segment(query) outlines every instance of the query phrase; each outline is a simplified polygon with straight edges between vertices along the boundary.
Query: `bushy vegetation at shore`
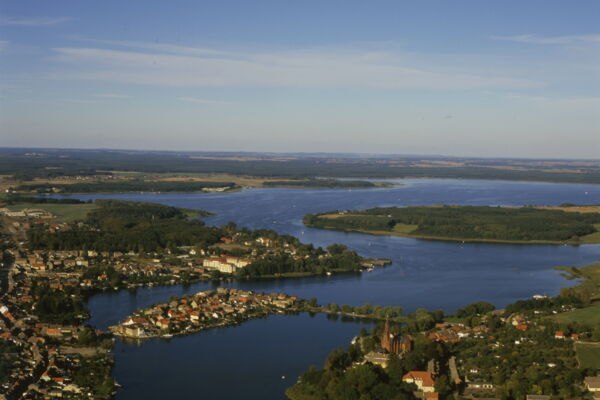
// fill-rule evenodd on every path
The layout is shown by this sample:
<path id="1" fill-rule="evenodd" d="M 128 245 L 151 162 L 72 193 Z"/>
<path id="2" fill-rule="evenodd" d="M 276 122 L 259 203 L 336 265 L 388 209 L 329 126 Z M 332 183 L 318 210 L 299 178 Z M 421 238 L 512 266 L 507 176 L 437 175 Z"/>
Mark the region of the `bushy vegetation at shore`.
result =
<path id="1" fill-rule="evenodd" d="M 86 202 L 78 199 L 70 198 L 64 198 L 42 197 L 26 196 L 18 194 L 9 194 L 1 201 L 7 205 L 24 204 L 22 203 L 31 204 L 37 204 L 35 205 L 44 204 L 85 204 Z"/>
<path id="2" fill-rule="evenodd" d="M 547 241 L 552 242 L 577 241 L 582 237 L 597 232 L 595 225 L 600 223 L 600 213 L 578 213 L 528 207 L 453 206 L 414 206 L 408 207 L 375 208 L 366 210 L 317 214 L 309 214 L 305 216 L 304 223 L 309 226 L 322 228 L 395 234 L 405 236 L 461 240 L 520 241 Z"/>
<path id="3" fill-rule="evenodd" d="M 190 192 L 207 190 L 219 188 L 234 188 L 237 186 L 232 182 L 212 182 L 190 181 L 172 181 L 140 180 L 120 180 L 89 182 L 85 182 L 66 184 L 56 184 L 40 183 L 19 185 L 16 189 L 20 191 L 43 193 L 106 193 L 129 192 Z"/>

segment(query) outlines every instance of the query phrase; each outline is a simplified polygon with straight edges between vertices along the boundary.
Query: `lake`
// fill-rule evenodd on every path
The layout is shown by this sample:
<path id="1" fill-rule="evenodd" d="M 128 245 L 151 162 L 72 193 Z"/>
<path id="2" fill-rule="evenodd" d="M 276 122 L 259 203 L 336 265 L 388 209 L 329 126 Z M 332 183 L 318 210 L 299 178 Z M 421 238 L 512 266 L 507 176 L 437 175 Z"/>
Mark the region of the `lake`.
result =
<path id="1" fill-rule="evenodd" d="M 566 246 L 456 243 L 319 230 L 304 227 L 301 220 L 305 214 L 340 209 L 360 209 L 378 206 L 395 206 L 441 204 L 482 205 L 556 205 L 564 203 L 600 204 L 600 185 L 464 180 L 419 179 L 402 181 L 403 187 L 354 190 L 305 189 L 251 189 L 230 193 L 149 193 L 76 195 L 80 199 L 105 198 L 154 202 L 181 207 L 202 209 L 216 213 L 205 222 L 218 225 L 232 221 L 248 228 L 267 228 L 298 237 L 317 246 L 343 243 L 365 256 L 393 259 L 392 266 L 365 273 L 322 277 L 230 283 L 235 287 L 264 291 L 279 291 L 303 297 L 317 297 L 320 303 L 401 305 L 407 312 L 422 307 L 450 311 L 469 303 L 485 299 L 501 307 L 511 302 L 538 294 L 556 295 L 561 288 L 570 284 L 553 267 L 563 265 L 581 266 L 600 260 L 600 245 Z M 156 340 L 137 345 L 119 341 L 115 349 L 117 381 L 124 386 L 117 399 L 183 398 L 258 399 L 283 399 L 283 390 L 295 382 L 297 376 L 311 364 L 321 364 L 332 349 L 346 344 L 367 323 L 332 321 L 321 315 L 313 317 L 304 314 L 297 316 L 277 316 L 251 321 L 237 327 L 209 331 L 168 341 Z M 92 316 L 90 323 L 100 328 L 116 323 L 137 308 L 163 301 L 172 295 L 191 293 L 211 287 L 210 282 L 186 286 L 170 286 L 96 295 L 88 303 Z"/>

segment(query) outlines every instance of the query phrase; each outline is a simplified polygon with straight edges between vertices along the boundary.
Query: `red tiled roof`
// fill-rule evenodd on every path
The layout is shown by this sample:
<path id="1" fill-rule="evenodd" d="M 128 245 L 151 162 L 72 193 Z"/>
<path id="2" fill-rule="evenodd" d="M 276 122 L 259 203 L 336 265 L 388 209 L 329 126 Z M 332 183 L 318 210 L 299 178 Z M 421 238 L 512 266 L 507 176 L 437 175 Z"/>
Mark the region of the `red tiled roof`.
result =
<path id="1" fill-rule="evenodd" d="M 403 381 L 408 380 L 421 381 L 423 387 L 434 387 L 434 380 L 430 372 L 424 371 L 410 371 L 403 376 Z"/>

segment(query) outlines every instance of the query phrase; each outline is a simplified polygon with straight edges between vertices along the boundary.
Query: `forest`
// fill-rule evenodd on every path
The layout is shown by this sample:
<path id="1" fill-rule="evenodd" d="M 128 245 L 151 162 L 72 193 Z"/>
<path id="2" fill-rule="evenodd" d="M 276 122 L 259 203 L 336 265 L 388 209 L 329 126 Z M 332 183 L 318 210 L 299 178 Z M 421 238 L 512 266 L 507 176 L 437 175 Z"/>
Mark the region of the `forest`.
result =
<path id="1" fill-rule="evenodd" d="M 28 238 L 32 249 L 67 250 L 79 249 L 78 250 L 151 252 L 166 249 L 175 249 L 179 246 L 188 245 L 199 245 L 208 246 L 218 242 L 220 235 L 219 229 L 207 226 L 200 220 L 188 218 L 188 214 L 182 209 L 157 204 L 147 203 L 127 202 L 108 200 L 97 200 L 96 203 L 99 207 L 88 214 L 86 220 L 70 224 L 68 228 L 52 233 L 41 227 L 32 228 L 28 233 Z M 196 212 L 200 216 L 208 214 L 204 212 Z"/>
<path id="2" fill-rule="evenodd" d="M 312 227 L 345 230 L 353 230 L 380 233 L 388 232 L 395 235 L 423 238 L 465 240 L 513 241 L 539 241 L 560 242 L 569 241 L 576 242 L 582 237 L 597 232 L 596 224 L 600 223 L 600 213 L 580 213 L 541 209 L 533 207 L 452 206 L 451 206 L 412 206 L 406 207 L 374 208 L 360 211 L 347 211 L 318 214 L 309 214 L 304 217 L 304 223 Z"/>

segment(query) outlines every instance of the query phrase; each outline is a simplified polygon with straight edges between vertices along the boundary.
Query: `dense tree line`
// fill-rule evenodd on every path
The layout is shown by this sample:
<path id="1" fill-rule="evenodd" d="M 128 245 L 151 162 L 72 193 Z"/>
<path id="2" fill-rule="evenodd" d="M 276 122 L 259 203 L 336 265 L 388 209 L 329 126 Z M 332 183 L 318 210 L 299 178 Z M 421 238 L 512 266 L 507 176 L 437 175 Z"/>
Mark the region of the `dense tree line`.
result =
<path id="1" fill-rule="evenodd" d="M 54 233 L 50 233 L 42 227 L 33 228 L 28 233 L 30 246 L 35 249 L 66 250 L 82 250 L 152 252 L 168 248 L 173 249 L 179 246 L 188 245 L 200 245 L 207 246 L 218 242 L 221 232 L 218 228 L 208 227 L 201 221 L 188 219 L 186 213 L 180 209 L 157 204 L 128 202 L 105 200 L 98 200 L 99 208 L 89 213 L 85 221 L 78 223 L 71 224 L 70 229 L 62 230 Z"/>
<path id="2" fill-rule="evenodd" d="M 263 182 L 263 185 L 269 187 L 297 187 L 320 188 L 372 188 L 380 186 L 372 181 L 350 180 L 324 179 L 306 179 L 304 180 L 292 180 L 270 181 Z"/>
<path id="3" fill-rule="evenodd" d="M 83 318 L 87 316 L 87 311 L 82 301 L 83 300 L 79 289 L 59 290 L 52 289 L 47 285 L 42 283 L 38 285 L 36 281 L 32 291 L 35 303 L 33 311 L 36 316 L 43 322 L 68 325 L 79 323 Z"/>
<path id="4" fill-rule="evenodd" d="M 320 248 L 314 248 L 310 245 L 301 245 L 297 252 L 300 256 L 296 257 L 283 252 L 266 256 L 255 261 L 246 267 L 238 271 L 237 277 L 242 278 L 255 278 L 267 275 L 270 276 L 288 273 L 299 273 L 322 274 L 332 271 L 357 271 L 361 269 L 362 259 L 356 252 L 349 250 L 346 246 L 337 244 L 329 246 L 326 251 Z"/>
<path id="5" fill-rule="evenodd" d="M 204 189 L 228 187 L 233 188 L 237 186 L 232 182 L 212 182 L 190 181 L 153 181 L 136 179 L 133 180 L 99 181 L 95 182 L 81 182 L 70 184 L 55 184 L 41 183 L 20 185 L 16 189 L 20 191 L 36 192 L 41 193 L 52 193 L 56 192 L 65 193 L 104 193 L 127 192 L 188 192 L 201 191 Z"/>
<path id="6" fill-rule="evenodd" d="M 85 204 L 86 202 L 78 199 L 70 198 L 63 198 L 41 197 L 25 196 L 18 194 L 9 194 L 2 200 L 8 205 L 27 203 L 32 204 Z"/>
<path id="7" fill-rule="evenodd" d="M 409 235 L 444 238 L 520 241 L 536 240 L 545 241 L 561 241 L 574 240 L 597 231 L 594 225 L 600 223 L 600 213 L 578 213 L 555 210 L 545 210 L 532 207 L 521 207 L 517 208 L 480 206 L 454 206 L 432 207 L 423 206 L 421 207 L 405 207 L 377 208 L 337 215 L 336 218 L 326 218 L 310 214 L 304 217 L 304 222 L 310 226 L 334 229 L 392 231 L 397 224 L 416 226 Z"/>
<path id="8" fill-rule="evenodd" d="M 94 356 L 92 357 L 82 357 L 77 368 L 74 372 L 72 378 L 74 383 L 82 387 L 91 388 L 96 398 L 103 398 L 107 399 L 113 397 L 111 396 L 115 390 L 115 382 L 111 373 L 112 363 L 107 357 L 99 356 Z"/>

